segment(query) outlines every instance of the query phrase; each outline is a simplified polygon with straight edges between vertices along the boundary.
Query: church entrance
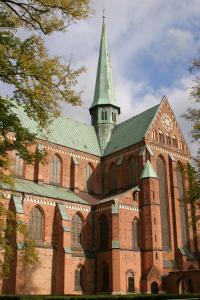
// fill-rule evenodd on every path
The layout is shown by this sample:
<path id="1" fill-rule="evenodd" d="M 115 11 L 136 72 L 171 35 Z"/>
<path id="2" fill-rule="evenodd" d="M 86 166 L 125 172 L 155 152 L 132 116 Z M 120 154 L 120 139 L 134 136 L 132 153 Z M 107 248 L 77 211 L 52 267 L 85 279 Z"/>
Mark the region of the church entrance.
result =
<path id="1" fill-rule="evenodd" d="M 151 283 L 151 294 L 158 294 L 159 288 L 158 287 L 158 283 L 154 281 L 154 282 Z"/>
<path id="2" fill-rule="evenodd" d="M 131 273 L 128 273 L 127 278 L 127 282 L 128 280 L 127 285 L 127 291 L 130 293 L 134 293 L 135 291 L 134 281 L 134 277 L 133 273 L 129 272 Z"/>

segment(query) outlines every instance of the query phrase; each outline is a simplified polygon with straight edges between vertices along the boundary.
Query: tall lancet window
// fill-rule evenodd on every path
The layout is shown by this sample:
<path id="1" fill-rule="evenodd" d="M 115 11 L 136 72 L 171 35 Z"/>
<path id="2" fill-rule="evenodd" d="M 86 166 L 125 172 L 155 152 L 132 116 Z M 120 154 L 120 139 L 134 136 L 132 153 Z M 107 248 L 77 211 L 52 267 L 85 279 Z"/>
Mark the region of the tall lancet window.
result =
<path id="1" fill-rule="evenodd" d="M 117 168 L 116 164 L 113 164 L 110 168 L 109 173 L 109 177 L 110 191 L 113 192 L 116 190 L 117 186 Z"/>
<path id="2" fill-rule="evenodd" d="M 17 151 L 15 151 L 13 152 L 14 162 L 14 166 L 13 171 L 15 176 L 20 177 L 24 177 L 24 173 L 25 167 L 24 161 L 19 155 Z"/>
<path id="3" fill-rule="evenodd" d="M 170 250 L 171 246 L 170 235 L 169 214 L 168 194 L 167 187 L 166 169 L 166 165 L 164 160 L 159 156 L 158 155 L 157 162 L 157 173 L 159 180 L 160 202 L 161 222 L 162 238 L 162 242 L 163 250 L 168 251 L 166 250 Z"/>
<path id="4" fill-rule="evenodd" d="M 137 166 L 136 161 L 134 157 L 131 157 L 131 158 L 129 162 L 129 185 L 134 185 L 136 182 L 136 170 Z"/>
<path id="5" fill-rule="evenodd" d="M 43 219 L 43 215 L 41 211 L 38 207 L 34 207 L 31 211 L 29 217 L 29 234 L 30 238 L 36 241 L 37 242 L 42 242 L 43 238 L 43 226 L 44 222 Z"/>
<path id="6" fill-rule="evenodd" d="M 72 231 L 71 235 L 72 239 L 72 246 L 77 247 L 75 246 L 79 247 L 83 246 L 83 221 L 80 215 L 76 213 L 73 217 L 72 222 Z"/>
<path id="7" fill-rule="evenodd" d="M 180 212 L 181 227 L 182 241 L 182 247 L 188 247 L 189 245 L 189 233 L 188 228 L 187 215 L 186 204 L 184 198 L 184 177 L 182 165 L 181 166 L 180 161 L 177 165 L 176 171 L 177 177 L 177 183 L 179 200 Z"/>
<path id="8" fill-rule="evenodd" d="M 91 192 L 93 187 L 93 182 L 92 178 L 93 174 L 93 169 L 91 165 L 89 164 L 87 164 L 85 168 L 85 191 Z"/>
<path id="9" fill-rule="evenodd" d="M 59 185 L 61 182 L 61 162 L 60 158 L 56 155 L 54 155 L 50 162 L 50 181 L 52 184 Z"/>
<path id="10" fill-rule="evenodd" d="M 132 249 L 135 250 L 139 250 L 139 227 L 138 225 L 139 223 L 137 219 L 133 219 L 135 220 L 132 223 Z"/>

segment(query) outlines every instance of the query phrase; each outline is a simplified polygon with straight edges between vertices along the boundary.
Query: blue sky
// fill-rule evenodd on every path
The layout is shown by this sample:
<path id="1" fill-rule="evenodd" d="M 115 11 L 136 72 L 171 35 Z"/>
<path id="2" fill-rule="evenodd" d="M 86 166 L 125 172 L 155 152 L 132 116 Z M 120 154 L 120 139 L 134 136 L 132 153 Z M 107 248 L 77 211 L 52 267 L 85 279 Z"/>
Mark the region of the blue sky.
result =
<path id="1" fill-rule="evenodd" d="M 190 124 L 180 117 L 192 103 L 190 96 L 190 89 L 192 85 L 192 77 L 188 70 L 192 58 L 197 54 L 200 47 L 200 0 L 96 0 L 92 0 L 92 8 L 96 11 L 86 21 L 71 25 L 66 33 L 56 33 L 45 39 L 50 54 L 60 55 L 66 64 L 72 54 L 74 67 L 86 66 L 87 72 L 79 78 L 78 88 L 84 89 L 83 97 L 84 103 L 81 108 L 73 108 L 68 105 L 63 105 L 63 114 L 81 121 L 89 123 L 90 119 L 88 111 L 93 99 L 102 21 L 102 9 L 105 8 L 106 22 L 115 89 L 116 97 L 121 107 L 121 115 L 120 120 L 122 121 L 160 102 L 163 95 L 166 95 L 188 142 L 192 139 L 187 135 L 190 130 Z M 195 144 L 189 144 L 193 154 L 196 148 Z"/>

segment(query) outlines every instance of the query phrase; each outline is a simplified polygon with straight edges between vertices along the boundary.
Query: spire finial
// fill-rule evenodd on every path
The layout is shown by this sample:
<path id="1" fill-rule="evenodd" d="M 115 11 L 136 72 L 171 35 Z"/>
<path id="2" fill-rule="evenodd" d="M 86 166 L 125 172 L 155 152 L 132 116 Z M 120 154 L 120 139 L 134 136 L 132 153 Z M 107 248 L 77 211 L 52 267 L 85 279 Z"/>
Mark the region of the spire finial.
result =
<path id="1" fill-rule="evenodd" d="M 105 20 L 105 8 L 103 6 L 102 14 L 103 12 L 103 18 L 102 16 L 103 19 L 103 23 Z"/>

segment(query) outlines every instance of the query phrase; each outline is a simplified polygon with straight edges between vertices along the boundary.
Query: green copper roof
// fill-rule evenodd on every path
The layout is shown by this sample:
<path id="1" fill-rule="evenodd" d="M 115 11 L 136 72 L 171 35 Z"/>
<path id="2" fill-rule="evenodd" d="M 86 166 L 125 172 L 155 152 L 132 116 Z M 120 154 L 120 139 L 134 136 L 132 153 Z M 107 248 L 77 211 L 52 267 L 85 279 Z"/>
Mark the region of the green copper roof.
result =
<path id="1" fill-rule="evenodd" d="M 38 184 L 32 181 L 31 181 L 15 178 L 15 183 L 14 188 L 12 188 L 8 185 L 4 184 L 3 187 L 4 189 L 27 193 L 33 195 L 35 195 L 49 198 L 53 198 L 61 200 L 63 200 L 71 202 L 85 204 L 89 204 L 84 200 L 82 199 L 67 188 L 59 187 L 51 185 L 43 184 L 42 183 Z"/>
<path id="2" fill-rule="evenodd" d="M 146 163 L 146 164 L 142 172 L 142 174 L 140 178 L 142 179 L 145 178 L 158 178 L 152 166 L 150 161 L 148 160 Z"/>
<path id="3" fill-rule="evenodd" d="M 120 150 L 130 146 L 139 142 L 144 138 L 147 131 L 150 125 L 160 106 L 161 105 L 157 105 L 139 114 L 116 126 L 113 131 L 109 142 L 105 150 L 103 155 L 105 156 L 112 153 Z"/>
<path id="4" fill-rule="evenodd" d="M 115 96 L 113 84 L 112 74 L 110 58 L 108 48 L 107 35 L 106 30 L 105 23 L 103 20 L 101 39 L 100 49 L 99 56 L 97 73 L 96 78 L 95 92 L 93 102 L 91 106 L 91 108 L 92 108 L 97 105 L 112 105 L 119 108 L 119 107 L 116 101 Z"/>
<path id="5" fill-rule="evenodd" d="M 31 118 L 30 120 L 21 107 L 19 107 L 17 112 L 22 122 L 22 124 L 32 132 L 36 134 L 38 138 L 44 140 L 60 145 L 92 154 L 99 156 L 101 156 L 101 152 L 97 136 L 95 130 L 93 126 L 70 119 L 69 118 L 61 117 L 56 118 L 53 122 L 49 127 L 49 132 L 47 133 L 41 132 L 41 130 L 37 130 L 37 124 Z"/>

